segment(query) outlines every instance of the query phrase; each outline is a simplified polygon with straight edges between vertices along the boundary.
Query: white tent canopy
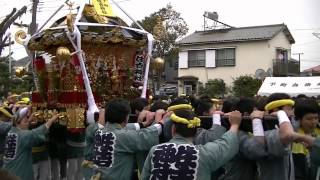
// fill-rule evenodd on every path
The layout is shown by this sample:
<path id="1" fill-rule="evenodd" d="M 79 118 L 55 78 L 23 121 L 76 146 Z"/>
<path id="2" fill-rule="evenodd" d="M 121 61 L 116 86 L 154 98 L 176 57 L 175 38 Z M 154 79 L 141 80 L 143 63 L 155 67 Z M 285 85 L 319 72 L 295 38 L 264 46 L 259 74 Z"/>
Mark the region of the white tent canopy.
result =
<path id="1" fill-rule="evenodd" d="M 267 96 L 273 93 L 286 93 L 292 96 L 296 96 L 300 94 L 304 94 L 307 96 L 316 96 L 320 95 L 320 76 L 315 76 L 313 77 L 267 77 L 264 81 L 258 92 L 258 95 L 263 96 Z"/>

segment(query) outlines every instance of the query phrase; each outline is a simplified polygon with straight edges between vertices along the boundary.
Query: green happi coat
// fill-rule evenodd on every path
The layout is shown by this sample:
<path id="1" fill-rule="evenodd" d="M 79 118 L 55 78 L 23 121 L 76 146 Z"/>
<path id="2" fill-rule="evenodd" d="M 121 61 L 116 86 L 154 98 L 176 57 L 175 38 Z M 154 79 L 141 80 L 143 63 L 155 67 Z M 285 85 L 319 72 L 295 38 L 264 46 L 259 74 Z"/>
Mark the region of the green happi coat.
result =
<path id="1" fill-rule="evenodd" d="M 204 145 L 195 145 L 187 139 L 179 135 L 177 135 L 167 143 L 162 144 L 155 146 L 151 149 L 145 162 L 142 174 L 142 180 L 157 179 L 173 179 L 177 177 L 184 180 L 211 180 L 211 173 L 213 172 L 231 159 L 239 150 L 239 142 L 237 133 L 235 133 L 228 131 L 219 139 L 213 142 L 210 142 Z"/>
<path id="2" fill-rule="evenodd" d="M 289 145 L 283 145 L 280 139 L 279 129 L 275 129 L 271 130 L 265 131 L 265 144 L 267 153 L 266 157 L 262 158 L 261 159 L 256 162 L 258 162 L 258 166 L 260 173 L 260 179 L 263 180 L 294 180 L 294 166 L 291 151 L 291 149 Z"/>
<path id="3" fill-rule="evenodd" d="M 104 127 L 104 126 L 98 123 L 92 123 L 94 124 L 90 124 L 86 129 L 86 138 L 85 138 L 87 146 L 86 147 L 84 152 L 85 158 L 85 160 L 89 161 L 93 161 L 94 155 L 94 138 L 95 132 L 99 129 L 103 129 Z M 84 168 L 83 171 L 84 171 L 83 173 L 86 180 L 89 180 L 94 174 L 94 170 L 91 168 Z M 132 130 L 136 130 L 136 127 L 140 127 L 138 123 L 128 123 L 125 129 Z"/>
<path id="4" fill-rule="evenodd" d="M 49 159 L 49 154 L 48 149 L 47 142 L 43 142 L 39 143 L 35 146 L 32 149 L 33 163 L 35 164 L 41 161 L 48 161 Z"/>
<path id="5" fill-rule="evenodd" d="M 85 148 L 84 155 L 86 160 L 87 160 L 91 161 L 93 157 L 93 153 L 94 139 L 94 134 L 99 128 L 99 127 L 98 123 L 92 123 L 94 124 L 90 124 L 86 129 L 86 133 L 85 140 L 87 144 L 87 146 Z"/>
<path id="6" fill-rule="evenodd" d="M 315 179 L 319 177 L 320 177 L 320 137 L 317 137 L 315 140 L 313 145 L 310 151 L 310 157 L 311 163 L 310 161 L 311 165 L 310 163 L 311 169 L 311 177 L 316 177 Z"/>
<path id="7" fill-rule="evenodd" d="M 86 129 L 85 135 L 86 133 L 85 140 L 87 145 L 84 152 L 85 158 L 87 160 L 92 161 L 92 160 L 94 156 L 93 152 L 94 150 L 94 136 L 95 132 L 99 129 L 103 129 L 104 127 L 105 126 L 98 124 L 100 123 L 92 123 L 94 124 L 90 124 Z M 139 126 L 138 123 L 132 123 L 128 123 L 125 129 L 130 130 L 136 130 L 136 126 L 135 124 L 137 124 L 137 126 Z"/>
<path id="8" fill-rule="evenodd" d="M 74 133 L 75 132 L 68 131 L 66 145 L 67 143 L 67 158 L 69 159 L 80 158 L 84 157 L 84 153 L 86 145 L 85 136 L 85 130 Z"/>
<path id="9" fill-rule="evenodd" d="M 137 130 L 123 129 L 119 124 L 113 123 L 107 123 L 104 129 L 96 131 L 95 135 L 94 150 L 94 156 L 93 161 L 99 168 L 95 169 L 97 173 L 101 173 L 103 180 L 130 180 L 131 176 L 133 170 L 134 158 L 135 153 L 144 151 L 148 150 L 159 142 L 158 134 L 160 125 L 154 125 L 143 129 Z"/>
<path id="10" fill-rule="evenodd" d="M 4 122 L 0 120 L 0 169 L 1 169 L 3 162 L 3 158 L 5 147 L 5 138 L 7 134 L 10 130 L 12 126 L 12 123 L 10 122 Z"/>
<path id="11" fill-rule="evenodd" d="M 93 160 L 93 156 L 94 140 L 94 134 L 99 128 L 99 127 L 98 123 L 92 123 L 94 124 L 90 124 L 86 129 L 86 138 L 85 138 L 87 145 L 84 152 L 85 160 L 91 161 Z M 85 179 L 88 180 L 90 179 L 93 174 L 93 172 L 91 168 L 83 168 L 83 174 Z"/>
<path id="12" fill-rule="evenodd" d="M 241 179 L 250 180 L 255 180 L 257 175 L 256 161 L 254 161 L 267 156 L 267 153 L 265 149 L 266 149 L 264 144 L 259 143 L 256 138 L 248 133 L 249 132 L 240 131 L 239 134 L 240 143 L 239 147 L 239 151 L 237 155 L 229 162 L 224 166 L 225 170 L 225 174 L 220 178 L 223 180 L 243 180 Z"/>
<path id="13" fill-rule="evenodd" d="M 224 127 L 219 125 L 213 124 L 211 128 L 209 129 L 198 128 L 197 131 L 196 135 L 194 139 L 194 144 L 198 145 L 199 144 L 203 145 L 209 142 L 212 142 L 222 137 L 223 134 L 227 131 Z M 221 167 L 211 174 L 211 179 L 214 180 L 218 179 L 220 176 L 220 175 L 224 173 L 224 169 Z"/>
<path id="14" fill-rule="evenodd" d="M 7 136 L 6 141 L 6 146 L 4 160 L 4 168 L 13 174 L 19 177 L 23 180 L 33 180 L 32 157 L 32 147 L 41 142 L 44 142 L 46 139 L 45 135 L 49 131 L 45 125 L 41 125 L 41 126 L 35 129 L 31 130 L 22 130 L 16 127 L 12 127 Z"/>
<path id="15" fill-rule="evenodd" d="M 34 164 L 38 163 L 42 161 L 47 161 L 49 160 L 48 143 L 48 138 L 46 135 L 46 141 L 44 142 L 39 142 L 32 147 L 32 151 L 33 163 Z M 40 126 L 42 124 L 38 124 L 30 128 L 34 129 Z"/>
<path id="16" fill-rule="evenodd" d="M 315 139 L 314 144 L 312 147 L 310 154 L 311 162 L 315 164 L 316 166 L 320 166 L 320 137 L 319 137 Z"/>

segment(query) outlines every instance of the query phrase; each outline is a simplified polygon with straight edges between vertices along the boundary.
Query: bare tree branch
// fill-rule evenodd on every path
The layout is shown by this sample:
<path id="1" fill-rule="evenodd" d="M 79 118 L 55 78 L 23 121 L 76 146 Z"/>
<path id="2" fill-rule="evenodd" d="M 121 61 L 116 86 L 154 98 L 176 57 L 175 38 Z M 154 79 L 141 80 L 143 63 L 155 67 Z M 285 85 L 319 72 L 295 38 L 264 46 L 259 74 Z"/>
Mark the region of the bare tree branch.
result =
<path id="1" fill-rule="evenodd" d="M 27 7 L 28 6 L 24 6 L 17 12 L 15 11 L 17 11 L 15 7 L 10 14 L 6 16 L 6 17 L 0 24 L 0 56 L 2 52 L 2 51 L 6 44 L 7 39 L 8 37 L 6 36 L 3 40 L 3 37 L 8 28 L 12 25 L 17 18 L 26 13 Z"/>

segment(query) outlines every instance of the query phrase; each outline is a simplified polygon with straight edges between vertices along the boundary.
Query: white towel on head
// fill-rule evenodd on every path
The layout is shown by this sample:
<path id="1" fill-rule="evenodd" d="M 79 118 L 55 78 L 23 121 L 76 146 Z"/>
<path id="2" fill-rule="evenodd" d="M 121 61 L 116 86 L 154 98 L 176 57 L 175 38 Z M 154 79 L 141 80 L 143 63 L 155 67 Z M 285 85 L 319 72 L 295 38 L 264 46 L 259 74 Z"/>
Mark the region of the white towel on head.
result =
<path id="1" fill-rule="evenodd" d="M 27 117 L 28 112 L 28 108 L 26 107 L 23 108 L 18 111 L 15 120 L 16 118 L 16 123 L 19 123 L 26 115 Z"/>

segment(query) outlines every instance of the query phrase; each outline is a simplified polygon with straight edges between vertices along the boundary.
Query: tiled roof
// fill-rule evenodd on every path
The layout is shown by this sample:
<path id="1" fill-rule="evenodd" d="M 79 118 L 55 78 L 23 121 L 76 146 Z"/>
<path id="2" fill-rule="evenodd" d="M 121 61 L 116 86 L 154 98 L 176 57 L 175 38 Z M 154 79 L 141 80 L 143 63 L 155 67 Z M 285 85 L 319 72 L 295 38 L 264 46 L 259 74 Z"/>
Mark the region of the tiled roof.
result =
<path id="1" fill-rule="evenodd" d="M 304 70 L 303 72 L 307 72 L 320 73 L 320 65 Z"/>
<path id="2" fill-rule="evenodd" d="M 182 39 L 177 43 L 181 45 L 186 44 L 197 44 L 212 43 L 235 42 L 248 41 L 267 40 L 271 39 L 280 32 L 283 31 L 287 37 L 291 44 L 295 42 L 295 41 L 286 25 L 284 24 L 275 24 L 273 25 L 255 26 L 247 27 L 231 28 L 214 30 L 202 31 L 197 31 Z"/>

